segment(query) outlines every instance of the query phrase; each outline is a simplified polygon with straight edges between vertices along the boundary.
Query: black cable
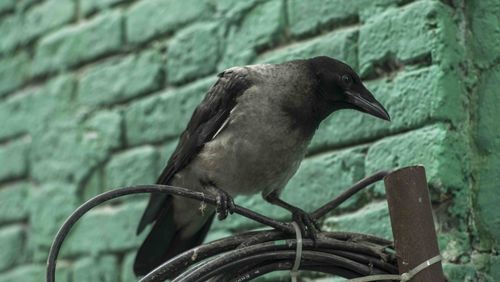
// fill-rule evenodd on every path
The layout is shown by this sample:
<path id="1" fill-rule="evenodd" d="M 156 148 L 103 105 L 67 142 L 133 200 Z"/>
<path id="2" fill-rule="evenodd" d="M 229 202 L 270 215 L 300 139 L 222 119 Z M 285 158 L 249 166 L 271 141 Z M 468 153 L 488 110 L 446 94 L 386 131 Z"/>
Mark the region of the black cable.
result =
<path id="1" fill-rule="evenodd" d="M 218 254 L 225 254 L 237 247 L 243 248 L 248 245 L 252 249 L 256 244 L 271 241 L 294 238 L 295 232 L 290 223 L 281 222 L 257 213 L 240 206 L 235 206 L 234 212 L 273 228 L 277 230 L 271 230 L 255 232 L 250 232 L 215 241 L 185 252 L 160 266 L 140 281 L 160 281 L 166 277 L 176 277 L 191 265 Z M 89 210 L 104 202 L 127 195 L 147 193 L 165 193 L 197 200 L 216 206 L 216 201 L 212 196 L 178 187 L 162 185 L 138 185 L 109 191 L 96 196 L 86 202 L 74 211 L 63 224 L 57 233 L 49 252 L 46 277 L 47 282 L 55 282 L 56 260 L 63 242 L 73 225 Z M 348 266 L 352 267 L 360 260 L 370 261 L 370 257 L 386 261 L 390 254 L 381 250 L 386 247 L 391 245 L 390 241 L 372 236 L 345 232 L 343 233 L 320 233 L 324 238 L 317 241 L 314 247 L 335 246 L 337 249 L 368 257 L 355 257 Z M 318 219 L 342 203 L 357 192 L 385 176 L 388 172 L 379 172 L 358 182 L 335 199 L 315 211 L 311 214 L 313 218 Z M 209 267 L 213 260 L 209 260 L 205 265 L 198 267 L 197 271 L 206 272 L 207 264 Z M 343 257 L 333 253 L 322 253 L 323 257 Z M 353 269 L 340 267 L 339 272 L 347 273 Z M 273 262 L 268 263 L 280 268 L 288 264 L 277 264 Z M 317 269 L 328 269 L 328 266 L 316 265 Z M 303 240 L 306 245 L 313 244 L 307 240 Z M 390 266 L 385 265 L 385 269 L 394 270 Z M 261 266 L 262 270 L 271 268 L 267 266 Z M 309 264 L 304 264 L 304 267 L 314 267 Z M 295 253 L 291 250 L 282 254 Z M 373 246 L 377 246 L 381 248 L 377 251 Z M 311 257 L 311 250 L 306 250 Z M 256 256 L 263 255 L 257 252 Z M 209 268 L 210 272 L 215 271 Z"/>
<path id="2" fill-rule="evenodd" d="M 295 258 L 295 250 L 279 250 L 277 251 L 270 251 L 260 252 L 254 255 L 243 255 L 236 259 L 223 264 L 218 267 L 214 267 L 208 264 L 204 267 L 199 268 L 182 277 L 179 277 L 171 282 L 202 282 L 206 281 L 212 276 L 227 272 L 245 265 L 251 263 L 266 261 L 271 263 L 275 261 L 286 260 L 293 261 Z M 302 261 L 306 263 L 299 269 L 304 270 L 304 266 L 313 263 L 325 266 L 337 267 L 349 270 L 361 276 L 364 276 L 374 274 L 388 274 L 388 272 L 382 271 L 375 268 L 352 261 L 343 257 L 324 252 L 305 250 L 302 254 Z"/>
<path id="3" fill-rule="evenodd" d="M 250 281 L 271 272 L 280 271 L 291 270 L 293 266 L 293 262 L 289 261 L 280 261 L 261 265 L 247 272 L 244 272 L 236 276 L 230 278 L 229 282 L 243 282 Z M 337 267 L 331 266 L 321 266 L 315 265 L 305 264 L 300 270 L 310 271 L 314 271 L 343 277 L 348 278 L 352 278 L 359 277 L 359 274 L 344 268 Z M 225 280 L 213 280 L 213 282 L 217 281 L 218 282 Z"/>
<path id="4" fill-rule="evenodd" d="M 353 185 L 341 194 L 331 201 L 319 208 L 315 211 L 311 213 L 312 219 L 316 220 L 322 217 L 334 209 L 339 206 L 348 199 L 361 190 L 374 183 L 381 180 L 391 172 L 388 171 L 379 171 L 359 181 Z"/>
<path id="5" fill-rule="evenodd" d="M 202 245 L 196 248 L 187 251 L 164 263 L 151 272 L 148 278 L 144 277 L 145 281 L 155 281 L 169 278 L 173 278 L 179 275 L 184 269 L 201 261 L 208 257 L 214 256 L 237 248 L 241 248 L 269 241 L 274 241 L 288 239 L 294 239 L 296 235 L 287 234 L 274 230 L 264 230 L 260 231 L 252 231 L 238 234 Z M 338 249 L 348 249 L 346 251 L 368 253 L 366 247 L 359 249 L 355 243 L 361 243 L 373 247 L 382 249 L 385 247 L 391 246 L 392 242 L 388 240 L 365 234 L 342 232 L 323 232 L 321 236 L 337 240 L 333 241 L 329 240 L 325 242 L 321 241 L 317 241 L 318 247 L 326 248 L 327 243 L 329 248 Z M 370 254 L 379 255 L 380 251 L 371 251 Z M 347 244 L 338 241 L 344 241 L 351 242 Z M 386 254 L 384 258 L 388 258 Z"/>
<path id="6" fill-rule="evenodd" d="M 339 237 L 344 239 L 344 241 L 333 238 L 326 237 L 325 234 L 313 241 L 309 239 L 303 239 L 303 250 L 310 250 L 327 252 L 342 251 L 336 254 L 352 261 L 355 263 L 362 263 L 388 273 L 396 273 L 398 268 L 394 268 L 394 259 L 389 252 L 385 252 L 387 248 L 386 244 L 377 245 L 367 241 L 363 241 L 359 240 L 359 234 L 353 234 L 349 237 L 345 233 L 341 233 Z M 224 254 L 211 259 L 208 263 L 204 265 L 205 271 L 209 271 L 212 269 L 217 269 L 238 260 L 243 257 L 263 253 L 269 251 L 278 251 L 289 250 L 294 252 L 296 247 L 296 242 L 289 234 L 283 234 L 282 238 L 287 238 L 281 242 L 276 243 L 277 236 L 259 236 L 272 232 L 270 231 L 260 231 L 261 234 L 254 234 L 255 237 L 260 237 L 260 240 L 253 240 L 251 245 L 238 248 L 225 252 Z M 163 264 L 141 279 L 141 282 L 162 281 L 166 279 L 171 279 L 176 278 L 180 281 L 185 281 L 185 276 L 190 274 L 195 269 L 189 269 L 181 275 L 177 276 L 178 273 L 165 271 L 165 267 L 171 270 L 174 259 Z M 194 265 L 197 262 L 188 260 L 193 251 L 188 251 L 178 256 L 176 265 L 182 265 L 187 269 L 190 265 Z M 335 238 L 336 233 L 325 233 Z M 343 255 L 346 253 L 352 254 L 350 257 Z M 353 238 L 358 238 L 356 242 L 352 242 Z M 245 266 L 238 266 L 239 269 Z M 372 239 L 372 236 L 366 238 Z M 267 237 L 268 241 L 265 241 Z M 376 261 L 376 263 L 371 262 Z"/>
<path id="7" fill-rule="evenodd" d="M 208 243 L 180 254 L 159 266 L 153 271 L 142 279 L 150 279 L 144 281 L 155 281 L 163 279 L 176 277 L 189 266 L 196 264 L 208 257 L 212 257 L 225 252 L 233 250 L 238 247 L 242 247 L 264 242 L 268 241 L 281 240 L 287 237 L 287 235 L 281 232 L 274 230 L 265 230 L 261 231 L 253 231 L 235 235 Z"/>
<path id="8" fill-rule="evenodd" d="M 361 255 L 353 252 L 333 250 L 334 251 L 327 251 L 327 252 L 350 259 L 357 262 L 368 265 L 372 265 L 376 268 L 383 270 L 389 273 L 397 273 L 398 271 L 397 267 L 396 267 L 392 264 L 390 264 L 386 262 L 379 258 L 371 257 L 365 255 Z"/>
<path id="9" fill-rule="evenodd" d="M 63 241 L 75 223 L 89 210 L 102 203 L 113 199 L 127 195 L 147 193 L 166 193 L 206 202 L 212 205 L 216 205 L 216 200 L 212 197 L 199 192 L 195 192 L 184 188 L 162 185 L 140 185 L 136 186 L 115 189 L 98 195 L 90 199 L 75 210 L 66 220 L 58 231 L 50 249 L 47 264 L 47 271 L 46 278 L 48 282 L 55 282 L 55 274 L 56 260 Z M 263 224 L 267 225 L 286 232 L 293 232 L 291 228 L 288 224 L 280 222 L 252 211 L 243 207 L 236 205 L 233 213 L 239 214 Z"/>

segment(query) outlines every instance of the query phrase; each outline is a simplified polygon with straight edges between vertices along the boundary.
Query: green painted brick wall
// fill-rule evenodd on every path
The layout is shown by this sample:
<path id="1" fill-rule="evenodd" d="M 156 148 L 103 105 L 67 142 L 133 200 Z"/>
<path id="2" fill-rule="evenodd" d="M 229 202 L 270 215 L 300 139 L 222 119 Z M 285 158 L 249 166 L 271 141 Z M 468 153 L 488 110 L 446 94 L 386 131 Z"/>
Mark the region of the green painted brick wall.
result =
<path id="1" fill-rule="evenodd" d="M 214 81 L 216 73 L 229 66 L 267 62 L 276 62 L 319 55 L 328 55 L 345 61 L 359 71 L 369 87 L 387 108 L 393 118 L 391 124 L 349 111 L 336 113 L 322 124 L 312 143 L 307 157 L 285 191 L 284 199 L 309 211 L 338 194 L 348 185 L 377 170 L 420 164 L 426 166 L 445 271 L 452 281 L 500 281 L 500 192 L 500 132 L 497 127 L 500 102 L 500 3 L 496 0 L 473 1 L 463 0 L 248 0 L 1 0 L 0 9 L 0 281 L 43 281 L 45 261 L 50 243 L 62 221 L 82 202 L 98 193 L 126 185 L 153 183 L 165 163 L 194 108 Z M 143 238 L 135 236 L 136 224 L 145 204 L 146 197 L 130 197 L 95 209 L 82 219 L 63 246 L 57 274 L 58 281 L 135 281 L 131 268 L 135 250 Z M 322 222 L 324 230 L 351 230 L 392 238 L 383 187 L 377 185 L 351 199 Z M 259 226 L 236 215 L 223 222 L 215 222 L 209 240 Z M 235 199 L 240 204 L 278 218 L 288 218 L 287 212 L 263 202 L 259 196 Z M 277 273 L 263 281 L 286 281 L 287 273 Z M 318 281 L 339 281 L 331 278 L 314 278 Z"/>

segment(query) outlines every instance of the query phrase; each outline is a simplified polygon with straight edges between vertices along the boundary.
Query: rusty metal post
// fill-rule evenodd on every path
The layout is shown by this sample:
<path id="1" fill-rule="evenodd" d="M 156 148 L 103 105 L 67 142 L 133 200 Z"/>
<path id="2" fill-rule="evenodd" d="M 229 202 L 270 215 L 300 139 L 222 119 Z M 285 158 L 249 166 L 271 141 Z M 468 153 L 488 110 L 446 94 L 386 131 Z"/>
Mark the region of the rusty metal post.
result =
<path id="1" fill-rule="evenodd" d="M 424 167 L 420 166 L 411 166 L 395 171 L 384 178 L 396 253 L 400 274 L 407 272 L 415 268 L 415 267 L 439 254 L 436 232 L 435 232 L 431 206 L 428 190 Z M 441 261 L 424 269 L 414 276 L 411 282 L 441 282 L 445 280 L 442 268 Z"/>

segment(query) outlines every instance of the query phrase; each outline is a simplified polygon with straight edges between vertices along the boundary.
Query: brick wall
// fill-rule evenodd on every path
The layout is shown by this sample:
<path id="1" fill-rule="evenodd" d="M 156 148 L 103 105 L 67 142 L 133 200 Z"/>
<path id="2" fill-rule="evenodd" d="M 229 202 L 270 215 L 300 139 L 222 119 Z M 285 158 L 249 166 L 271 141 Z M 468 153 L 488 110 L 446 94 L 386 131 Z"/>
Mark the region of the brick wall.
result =
<path id="1" fill-rule="evenodd" d="M 153 183 L 173 148 L 193 109 L 213 82 L 216 73 L 230 66 L 264 62 L 276 62 L 318 55 L 328 55 L 345 61 L 359 71 L 369 87 L 387 108 L 394 120 L 389 124 L 355 112 L 338 112 L 323 123 L 312 143 L 307 158 L 285 192 L 285 200 L 310 210 L 336 195 L 351 183 L 377 170 L 419 164 L 426 165 L 445 269 L 452 281 L 500 281 L 500 219 L 498 210 L 500 174 L 500 132 L 498 128 L 500 65 L 500 6 L 496 0 L 475 1 L 457 0 L 332 0 L 328 1 L 276 0 L 263 1 L 197 0 L 1 0 L 0 9 L 0 281 L 43 281 L 45 261 L 51 241 L 60 224 L 76 206 L 97 193 L 125 185 Z M 134 197 L 97 208 L 84 218 L 65 243 L 59 264 L 58 281 L 134 281 L 131 266 L 135 250 L 142 239 L 135 236 L 135 228 L 145 203 L 145 197 Z M 377 186 L 353 198 L 323 222 L 324 229 L 357 231 L 392 237 L 382 187 Z M 235 216 L 214 224 L 210 239 L 257 226 L 253 222 Z M 236 199 L 243 205 L 280 218 L 287 216 L 285 212 L 262 202 L 258 197 Z"/>

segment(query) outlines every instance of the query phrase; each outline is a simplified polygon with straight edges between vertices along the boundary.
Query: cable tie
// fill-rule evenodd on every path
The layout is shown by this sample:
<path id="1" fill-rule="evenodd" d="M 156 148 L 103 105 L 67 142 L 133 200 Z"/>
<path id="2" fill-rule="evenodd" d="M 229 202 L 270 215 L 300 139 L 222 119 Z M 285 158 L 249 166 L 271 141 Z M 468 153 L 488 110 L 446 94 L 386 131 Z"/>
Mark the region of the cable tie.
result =
<path id="1" fill-rule="evenodd" d="M 294 228 L 296 236 L 296 254 L 294 264 L 290 272 L 291 280 L 293 282 L 297 282 L 298 278 L 298 268 L 299 270 L 302 254 L 303 243 L 302 240 L 302 234 L 300 229 L 297 223 L 293 222 L 291 223 Z"/>
<path id="2" fill-rule="evenodd" d="M 401 274 L 402 275 L 392 275 L 388 274 L 378 275 L 373 275 L 352 279 L 345 281 L 348 282 L 364 282 L 384 280 L 398 280 L 404 282 L 410 281 L 413 277 L 421 271 L 425 269 L 442 260 L 441 255 L 436 256 L 427 260 L 415 267 L 409 271 Z"/>

